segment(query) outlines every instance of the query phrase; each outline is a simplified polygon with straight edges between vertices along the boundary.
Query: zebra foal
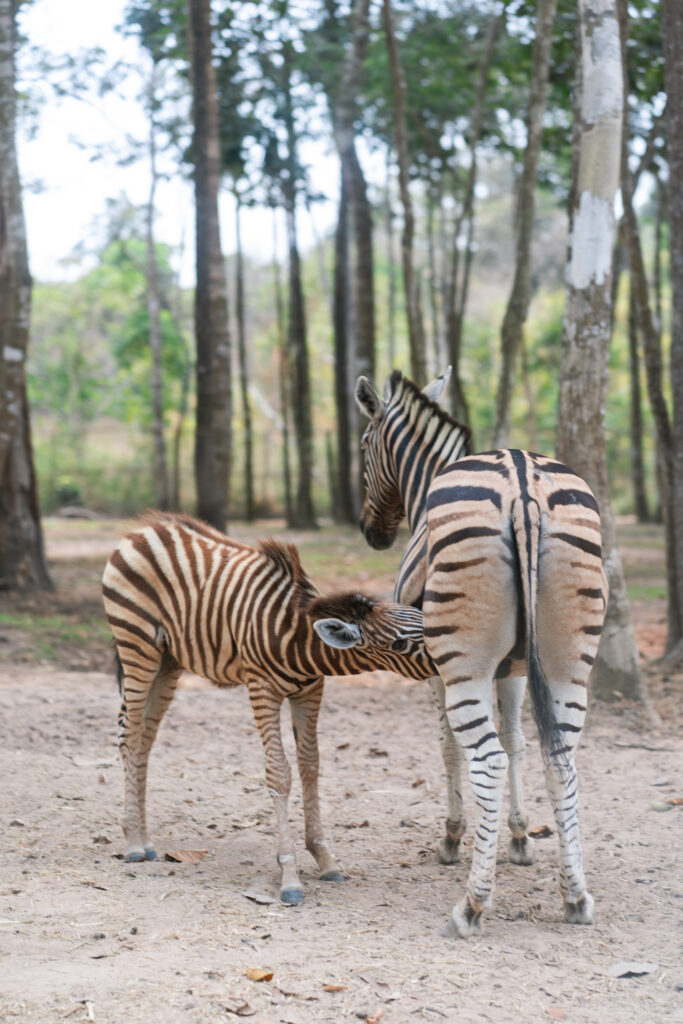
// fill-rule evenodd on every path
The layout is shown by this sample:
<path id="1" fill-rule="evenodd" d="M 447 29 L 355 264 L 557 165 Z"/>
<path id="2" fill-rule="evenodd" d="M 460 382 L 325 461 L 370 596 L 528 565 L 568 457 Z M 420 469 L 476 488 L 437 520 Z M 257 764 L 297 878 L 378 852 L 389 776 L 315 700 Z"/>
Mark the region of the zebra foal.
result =
<path id="1" fill-rule="evenodd" d="M 483 908 L 491 902 L 503 785 L 511 765 L 511 859 L 519 863 L 532 862 L 521 785 L 523 741 L 519 720 L 526 672 L 543 752 L 547 786 L 557 825 L 560 847 L 560 887 L 568 923 L 593 923 L 593 899 L 586 889 L 579 835 L 575 752 L 585 720 L 588 679 L 599 641 L 606 606 L 607 585 L 601 559 L 598 504 L 585 482 L 557 460 L 517 450 L 504 450 L 452 460 L 442 440 L 462 428 L 432 401 L 433 386 L 424 393 L 394 371 L 382 401 L 365 378 L 358 379 L 356 401 L 371 420 L 362 440 L 366 455 L 366 496 L 360 523 L 369 543 L 385 547 L 393 541 L 402 514 L 408 510 L 414 532 L 396 586 L 405 601 L 410 589 L 423 610 L 425 642 L 444 683 L 444 713 L 452 734 L 463 748 L 479 813 L 470 874 L 464 898 L 453 908 L 445 934 L 466 937 L 478 930 Z M 500 738 L 493 717 L 493 678 L 497 683 L 502 728 Z"/>
<path id="2" fill-rule="evenodd" d="M 124 768 L 126 861 L 155 860 L 157 855 L 146 826 L 146 781 L 149 755 L 161 721 L 173 697 L 180 674 L 186 668 L 225 688 L 245 684 L 265 752 L 267 785 L 274 803 L 277 826 L 277 857 L 281 870 L 281 898 L 284 903 L 301 903 L 302 893 L 287 816 L 292 773 L 281 742 L 280 711 L 285 697 L 290 703 L 303 794 L 306 847 L 315 858 L 322 880 L 338 881 L 343 878 L 324 837 L 319 811 L 317 723 L 325 675 L 347 675 L 380 668 L 423 679 L 435 671 L 424 645 L 421 612 L 412 608 L 383 604 L 355 593 L 320 596 L 303 569 L 295 548 L 270 540 L 254 545 L 241 543 L 188 516 L 152 512 L 122 540 L 109 559 L 103 574 L 103 600 L 119 659 L 122 702 L 119 720 L 119 744 Z"/>

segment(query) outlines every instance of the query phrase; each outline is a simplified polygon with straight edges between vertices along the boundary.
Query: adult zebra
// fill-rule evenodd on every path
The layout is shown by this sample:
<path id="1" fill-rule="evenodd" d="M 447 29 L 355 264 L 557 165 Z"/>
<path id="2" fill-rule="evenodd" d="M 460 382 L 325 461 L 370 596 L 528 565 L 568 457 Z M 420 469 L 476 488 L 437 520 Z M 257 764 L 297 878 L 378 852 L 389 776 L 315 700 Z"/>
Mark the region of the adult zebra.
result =
<path id="1" fill-rule="evenodd" d="M 364 377 L 357 382 L 356 399 L 371 421 L 363 437 L 367 491 L 360 524 L 370 544 L 385 547 L 392 543 L 404 509 L 415 532 L 399 572 L 397 590 L 405 601 L 410 587 L 421 588 L 426 643 L 443 680 L 445 691 L 444 715 L 465 751 L 479 815 L 466 896 L 453 908 L 445 934 L 467 937 L 479 927 L 482 910 L 491 900 L 502 793 L 507 767 L 511 766 L 511 860 L 532 861 L 521 787 L 523 739 L 519 722 L 526 670 L 546 767 L 546 780 L 558 828 L 561 862 L 560 884 L 567 922 L 593 923 L 593 900 L 585 886 L 578 826 L 577 785 L 574 756 L 585 718 L 588 675 L 598 646 L 606 604 L 607 586 L 601 560 L 599 511 L 595 499 L 585 482 L 556 460 L 514 449 L 451 460 L 447 439 L 463 429 L 434 403 L 435 386 L 424 393 L 395 370 L 388 382 L 384 402 Z M 492 682 L 496 677 L 502 726 L 500 738 L 493 719 Z"/>
<path id="2" fill-rule="evenodd" d="M 157 859 L 146 825 L 146 783 L 149 754 L 163 716 L 171 702 L 181 672 L 186 668 L 225 688 L 245 683 L 265 752 L 267 785 L 275 804 L 278 835 L 278 862 L 281 868 L 281 900 L 286 903 L 301 903 L 302 894 L 286 810 L 292 777 L 279 730 L 282 700 L 289 697 L 303 793 L 306 845 L 316 861 L 322 880 L 338 881 L 343 878 L 324 838 L 319 811 L 317 721 L 323 690 L 323 675 L 343 675 L 381 668 L 424 680 L 435 672 L 424 645 L 421 612 L 413 608 L 382 604 L 357 593 L 320 596 L 304 571 L 295 548 L 269 540 L 255 546 L 238 542 L 190 516 L 151 512 L 120 543 L 108 561 L 103 578 L 104 605 L 117 650 L 122 701 L 119 722 L 119 742 L 125 774 L 124 832 L 127 839 L 126 861 Z"/>

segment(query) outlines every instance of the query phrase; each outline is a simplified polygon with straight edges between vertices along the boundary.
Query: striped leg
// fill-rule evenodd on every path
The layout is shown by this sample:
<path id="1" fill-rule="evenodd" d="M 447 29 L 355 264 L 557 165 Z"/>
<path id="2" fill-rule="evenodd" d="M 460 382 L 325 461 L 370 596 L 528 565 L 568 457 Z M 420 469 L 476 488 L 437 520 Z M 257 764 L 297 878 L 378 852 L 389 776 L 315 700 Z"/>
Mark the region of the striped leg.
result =
<path id="1" fill-rule="evenodd" d="M 437 844 L 436 853 L 437 859 L 444 864 L 453 864 L 459 862 L 461 854 L 460 842 L 466 828 L 466 823 L 461 794 L 461 772 L 462 750 L 453 733 L 445 709 L 445 690 L 443 682 L 437 675 L 429 680 L 432 690 L 435 705 L 439 716 L 441 753 L 446 773 L 447 783 L 448 814 L 446 822 L 446 834 Z"/>
<path id="2" fill-rule="evenodd" d="M 453 909 L 443 934 L 450 937 L 468 937 L 478 931 L 483 908 L 491 903 L 494 881 L 498 833 L 504 786 L 508 763 L 508 757 L 500 742 L 494 723 L 492 705 L 492 680 L 468 677 L 466 681 L 458 681 L 446 686 L 446 709 L 451 728 L 464 745 L 469 767 L 470 780 L 479 812 L 473 851 L 472 864 L 465 897 Z"/>
<path id="3" fill-rule="evenodd" d="M 326 881 L 343 881 L 343 876 L 333 855 L 329 850 L 323 831 L 320 814 L 318 781 L 319 773 L 319 755 L 317 733 L 318 716 L 323 693 L 323 679 L 289 698 L 292 716 L 292 722 L 296 743 L 298 767 L 302 785 L 305 823 L 305 837 L 306 847 L 316 861 L 321 878 Z"/>
<path id="4" fill-rule="evenodd" d="M 156 672 L 151 672 L 145 680 L 139 666 L 127 669 L 124 662 L 123 700 L 119 720 L 119 746 L 124 766 L 125 788 L 125 804 L 123 830 L 127 840 L 125 861 L 156 860 L 157 853 L 148 835 L 146 817 L 146 789 L 149 755 L 163 717 L 173 697 L 181 670 L 169 656 L 164 655 Z"/>
<path id="5" fill-rule="evenodd" d="M 250 680 L 247 685 L 256 723 L 264 749 L 266 764 L 266 783 L 274 804 L 278 837 L 277 860 L 281 870 L 280 888 L 281 902 L 288 904 L 300 904 L 303 898 L 296 860 L 295 847 L 290 833 L 288 815 L 288 801 L 291 788 L 291 769 L 283 748 L 280 724 L 282 698 L 269 683 Z"/>
<path id="6" fill-rule="evenodd" d="M 512 835 L 509 848 L 509 857 L 511 862 L 518 865 L 532 865 L 536 859 L 533 847 L 533 840 L 527 835 L 528 821 L 524 803 L 523 786 L 523 770 L 525 742 L 521 726 L 521 711 L 526 685 L 526 676 L 510 676 L 496 681 L 500 719 L 500 738 L 509 760 L 510 794 L 510 811 L 508 822 Z"/>

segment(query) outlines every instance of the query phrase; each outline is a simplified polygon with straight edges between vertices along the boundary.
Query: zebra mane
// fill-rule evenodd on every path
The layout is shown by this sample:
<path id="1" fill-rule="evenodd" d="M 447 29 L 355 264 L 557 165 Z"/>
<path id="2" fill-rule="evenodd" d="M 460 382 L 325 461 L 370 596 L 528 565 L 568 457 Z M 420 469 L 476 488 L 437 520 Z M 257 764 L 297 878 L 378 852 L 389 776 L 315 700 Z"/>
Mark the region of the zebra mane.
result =
<path id="1" fill-rule="evenodd" d="M 306 604 L 318 596 L 318 592 L 302 565 L 296 546 L 292 544 L 283 544 L 271 538 L 258 541 L 256 546 L 261 553 L 285 575 L 290 579 L 294 587 L 298 590 L 300 603 Z"/>
<path id="2" fill-rule="evenodd" d="M 425 395 L 415 383 L 404 376 L 400 370 L 394 369 L 387 382 L 387 391 L 386 400 L 388 405 L 390 401 L 399 400 L 406 409 L 415 403 L 422 408 L 429 408 L 432 414 L 438 416 L 441 422 L 458 429 L 465 438 L 465 454 L 471 454 L 472 444 L 470 427 L 462 424 L 451 416 L 443 407 Z"/>
<path id="3" fill-rule="evenodd" d="M 357 623 L 363 621 L 379 603 L 364 595 L 354 592 L 346 592 L 327 596 L 317 596 L 306 605 L 305 613 L 315 619 L 322 618 L 336 618 Z"/>

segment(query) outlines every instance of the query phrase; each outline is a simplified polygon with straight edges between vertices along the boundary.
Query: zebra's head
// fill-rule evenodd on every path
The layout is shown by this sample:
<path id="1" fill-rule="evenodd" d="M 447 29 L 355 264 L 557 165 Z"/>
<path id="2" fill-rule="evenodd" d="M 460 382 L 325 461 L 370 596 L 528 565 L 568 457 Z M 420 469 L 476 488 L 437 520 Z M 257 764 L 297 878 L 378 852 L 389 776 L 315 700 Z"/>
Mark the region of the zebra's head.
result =
<path id="1" fill-rule="evenodd" d="M 383 549 L 392 546 L 405 511 L 401 495 L 394 451 L 397 440 L 395 435 L 397 426 L 390 412 L 402 402 L 405 392 L 404 379 L 400 371 L 394 371 L 386 382 L 384 399 L 380 398 L 372 383 L 364 376 L 359 377 L 356 385 L 355 396 L 358 407 L 369 420 L 361 442 L 364 464 L 365 495 L 359 525 L 368 543 L 375 549 Z M 451 371 L 449 366 L 446 372 L 423 389 L 423 395 L 436 402 L 449 381 Z"/>
<path id="2" fill-rule="evenodd" d="M 337 611 L 337 615 L 321 618 L 312 623 L 318 637 L 329 647 L 346 653 L 347 671 L 367 671 L 386 669 L 412 678 L 425 679 L 437 673 L 425 645 L 421 610 L 398 604 L 383 604 L 355 594 L 340 595 L 334 599 L 334 609 L 327 601 L 328 609 Z"/>

